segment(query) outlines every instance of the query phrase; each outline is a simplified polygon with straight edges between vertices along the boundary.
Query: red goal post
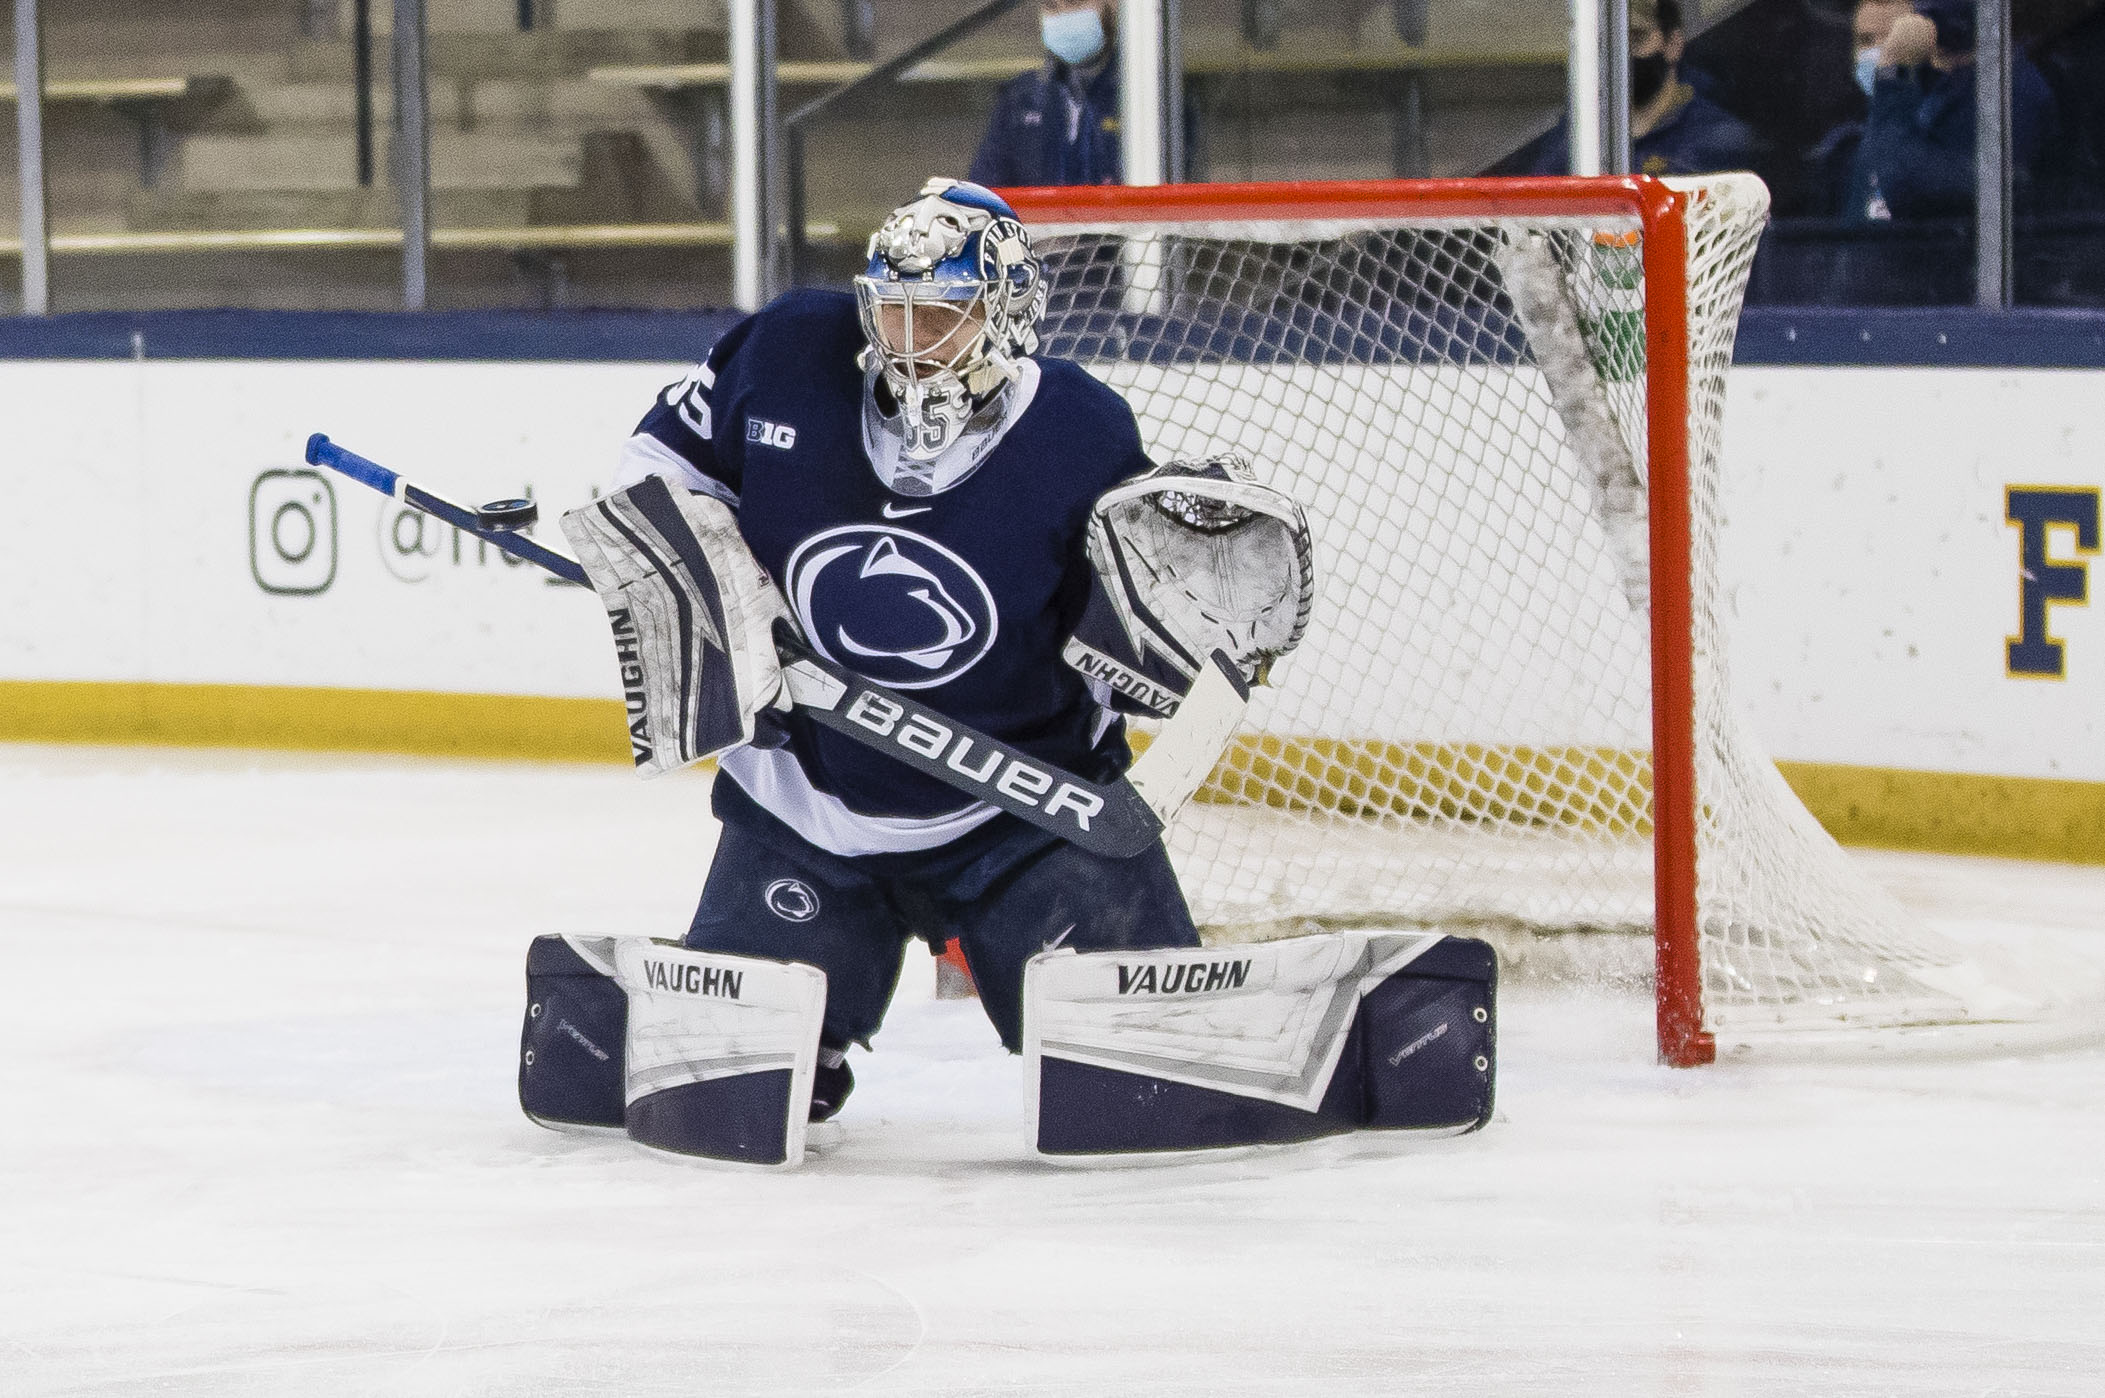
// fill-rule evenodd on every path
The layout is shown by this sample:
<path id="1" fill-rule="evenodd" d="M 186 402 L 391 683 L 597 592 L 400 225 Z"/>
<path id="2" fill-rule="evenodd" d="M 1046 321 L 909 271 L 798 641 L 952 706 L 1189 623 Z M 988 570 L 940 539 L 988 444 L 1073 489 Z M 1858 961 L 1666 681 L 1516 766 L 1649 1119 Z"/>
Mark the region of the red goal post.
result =
<path id="1" fill-rule="evenodd" d="M 1688 207 L 1695 196 L 1649 176 L 1217 184 L 1146 187 L 1021 188 L 1002 191 L 1028 227 L 1133 222 L 1205 224 L 1302 220 L 1438 220 L 1601 216 L 1638 222 L 1645 283 L 1644 305 L 1651 582 L 1655 930 L 1658 1039 L 1662 1060 L 1680 1067 L 1713 1062 L 1716 1044 L 1704 1025 L 1696 911 L 1695 728 L 1691 633 L 1688 443 Z"/>

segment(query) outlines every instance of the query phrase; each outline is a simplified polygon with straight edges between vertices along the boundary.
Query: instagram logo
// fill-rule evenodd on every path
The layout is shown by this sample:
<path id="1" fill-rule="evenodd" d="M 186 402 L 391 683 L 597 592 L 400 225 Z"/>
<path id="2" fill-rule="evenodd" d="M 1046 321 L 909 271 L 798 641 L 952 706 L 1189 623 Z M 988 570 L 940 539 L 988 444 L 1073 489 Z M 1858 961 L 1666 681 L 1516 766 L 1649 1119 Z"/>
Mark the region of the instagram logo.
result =
<path id="1" fill-rule="evenodd" d="M 313 595 L 326 591 L 334 579 L 337 563 L 337 517 L 333 488 L 325 478 L 311 470 L 270 469 L 254 480 L 249 500 L 251 574 L 262 591 L 276 595 Z"/>

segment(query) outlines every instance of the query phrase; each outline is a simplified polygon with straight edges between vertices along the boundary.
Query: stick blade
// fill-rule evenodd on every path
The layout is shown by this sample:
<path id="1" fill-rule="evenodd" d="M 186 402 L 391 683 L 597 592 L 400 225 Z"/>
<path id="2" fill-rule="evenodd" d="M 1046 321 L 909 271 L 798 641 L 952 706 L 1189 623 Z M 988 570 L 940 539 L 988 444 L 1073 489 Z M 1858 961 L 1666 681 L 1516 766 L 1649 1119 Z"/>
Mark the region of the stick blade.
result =
<path id="1" fill-rule="evenodd" d="M 1163 825 L 1171 821 L 1210 775 L 1221 754 L 1243 721 L 1250 694 L 1224 653 L 1216 649 L 1178 708 L 1176 715 L 1161 726 L 1149 748 L 1133 763 L 1126 780 Z"/>

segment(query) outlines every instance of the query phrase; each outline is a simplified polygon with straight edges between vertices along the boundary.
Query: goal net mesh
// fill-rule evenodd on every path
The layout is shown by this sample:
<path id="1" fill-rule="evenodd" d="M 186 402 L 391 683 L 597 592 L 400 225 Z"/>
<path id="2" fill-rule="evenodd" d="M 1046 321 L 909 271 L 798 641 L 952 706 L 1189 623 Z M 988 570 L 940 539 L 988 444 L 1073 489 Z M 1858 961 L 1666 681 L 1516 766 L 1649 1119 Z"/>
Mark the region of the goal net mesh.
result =
<path id="1" fill-rule="evenodd" d="M 1653 911 L 1643 249 L 1638 221 L 1601 216 L 1131 222 L 1129 208 L 1116 223 L 1032 223 L 1051 281 L 1045 352 L 1078 360 L 1125 395 L 1158 462 L 1236 452 L 1304 504 L 1316 539 L 1317 607 L 1307 639 L 1255 696 L 1245 729 L 1170 833 L 1171 852 L 1196 916 L 1219 941 L 1277 936 L 1342 924 L 1562 930 L 1652 928 Z M 1698 909 L 1706 1027 L 1755 1034 L 1770 1026 L 1937 1023 L 1999 1015 L 1959 954 L 1863 877 L 1786 786 L 1731 705 L 1720 584 L 1719 452 L 1726 378 L 1741 300 L 1768 196 L 1751 175 L 1688 182 L 1688 447 L 1692 513 Z"/>

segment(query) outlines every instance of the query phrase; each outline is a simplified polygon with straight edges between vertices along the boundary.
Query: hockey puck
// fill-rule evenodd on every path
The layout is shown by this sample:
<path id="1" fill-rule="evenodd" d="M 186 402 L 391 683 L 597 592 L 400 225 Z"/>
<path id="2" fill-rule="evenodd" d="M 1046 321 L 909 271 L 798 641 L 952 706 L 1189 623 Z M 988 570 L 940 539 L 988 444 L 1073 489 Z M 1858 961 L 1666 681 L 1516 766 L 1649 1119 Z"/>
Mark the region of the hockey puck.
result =
<path id="1" fill-rule="evenodd" d="M 511 532 L 526 529 L 537 523 L 539 515 L 537 502 L 527 499 L 506 499 L 487 503 L 477 510 L 477 521 L 483 529 L 498 532 Z"/>

